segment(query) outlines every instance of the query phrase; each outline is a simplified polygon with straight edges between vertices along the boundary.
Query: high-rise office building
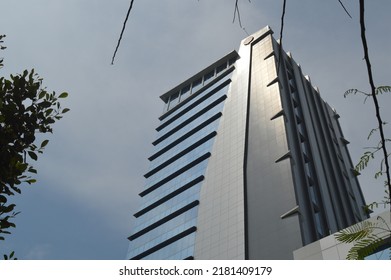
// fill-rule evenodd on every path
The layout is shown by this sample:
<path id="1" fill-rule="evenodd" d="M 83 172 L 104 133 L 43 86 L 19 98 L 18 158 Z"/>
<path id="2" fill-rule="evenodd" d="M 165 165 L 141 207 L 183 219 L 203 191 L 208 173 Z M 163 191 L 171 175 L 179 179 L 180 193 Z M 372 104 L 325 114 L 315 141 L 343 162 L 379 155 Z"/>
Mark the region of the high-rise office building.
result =
<path id="1" fill-rule="evenodd" d="M 364 199 L 355 174 L 347 148 L 348 141 L 344 138 L 338 121 L 339 115 L 326 103 L 290 55 L 281 50 L 268 26 L 241 41 L 239 52 L 233 51 L 161 96 L 165 106 L 157 130 L 157 138 L 153 143 L 154 149 L 150 158 L 150 169 L 145 175 L 146 181 L 140 196 L 143 204 L 134 215 L 137 219 L 130 240 L 128 259 L 293 259 L 293 251 L 368 217 L 363 208 Z"/>

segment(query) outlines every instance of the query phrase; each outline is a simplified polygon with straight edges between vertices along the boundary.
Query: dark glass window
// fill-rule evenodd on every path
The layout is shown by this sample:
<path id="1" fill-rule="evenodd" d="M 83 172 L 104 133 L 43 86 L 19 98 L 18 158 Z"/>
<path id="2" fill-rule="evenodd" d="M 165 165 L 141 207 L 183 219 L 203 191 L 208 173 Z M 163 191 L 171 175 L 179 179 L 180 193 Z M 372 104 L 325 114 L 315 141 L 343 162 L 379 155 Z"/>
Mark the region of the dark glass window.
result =
<path id="1" fill-rule="evenodd" d="M 228 62 L 228 66 L 229 66 L 233 65 L 236 61 L 236 58 L 231 58 Z"/>
<path id="2" fill-rule="evenodd" d="M 202 84 L 202 78 L 199 79 L 193 82 L 192 87 L 192 92 L 191 90 L 192 95 L 194 93 L 201 88 Z"/>
<path id="3" fill-rule="evenodd" d="M 216 74 L 218 74 L 227 68 L 227 64 L 225 61 L 224 64 L 221 65 L 216 68 Z"/>
<path id="4" fill-rule="evenodd" d="M 214 77 L 214 70 L 210 71 L 212 72 L 207 73 L 204 77 L 204 84 L 208 82 L 207 81 L 213 77 Z"/>
<path id="5" fill-rule="evenodd" d="M 179 100 L 179 92 L 178 92 L 174 94 L 170 97 L 170 101 L 168 106 L 168 110 L 176 106 L 174 105 L 177 105 Z"/>
<path id="6" fill-rule="evenodd" d="M 190 94 L 190 85 L 188 85 L 182 89 L 181 92 L 180 100 L 181 102 L 187 98 Z"/>

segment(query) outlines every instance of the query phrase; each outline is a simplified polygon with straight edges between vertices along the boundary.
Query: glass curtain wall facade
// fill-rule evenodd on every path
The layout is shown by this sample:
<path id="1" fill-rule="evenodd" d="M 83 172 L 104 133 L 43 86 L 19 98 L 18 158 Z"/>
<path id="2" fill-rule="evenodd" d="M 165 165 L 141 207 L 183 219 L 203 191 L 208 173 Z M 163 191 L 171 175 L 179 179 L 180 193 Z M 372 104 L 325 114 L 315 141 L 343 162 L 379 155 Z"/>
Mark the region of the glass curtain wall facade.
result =
<path id="1" fill-rule="evenodd" d="M 149 159 L 151 161 L 149 171 L 144 175 L 146 179 L 144 190 L 140 193 L 143 203 L 139 211 L 134 215 L 138 219 L 132 234 L 129 238 L 131 245 L 128 254 L 128 259 L 190 259 L 194 258 L 195 235 L 197 220 L 198 206 L 200 202 L 200 190 L 205 177 L 205 172 L 217 132 L 229 85 L 231 81 L 230 77 L 234 68 L 233 64 L 237 57 L 237 53 L 233 52 L 217 62 L 216 66 L 210 67 L 182 84 L 162 97 L 165 105 L 163 114 L 160 118 L 161 122 L 157 129 L 157 139 L 153 142 L 154 150 Z"/>
<path id="2" fill-rule="evenodd" d="M 152 154 L 144 188 L 140 195 L 143 204 L 134 215 L 137 219 L 130 240 L 127 259 L 292 259 L 295 250 L 366 218 L 363 208 L 365 204 L 347 148 L 348 141 L 344 138 L 338 122 L 339 115 L 326 103 L 290 55 L 280 50 L 278 42 L 272 37 L 272 31 L 268 26 L 241 41 L 239 52 L 234 51 L 161 96 L 164 106 Z"/>

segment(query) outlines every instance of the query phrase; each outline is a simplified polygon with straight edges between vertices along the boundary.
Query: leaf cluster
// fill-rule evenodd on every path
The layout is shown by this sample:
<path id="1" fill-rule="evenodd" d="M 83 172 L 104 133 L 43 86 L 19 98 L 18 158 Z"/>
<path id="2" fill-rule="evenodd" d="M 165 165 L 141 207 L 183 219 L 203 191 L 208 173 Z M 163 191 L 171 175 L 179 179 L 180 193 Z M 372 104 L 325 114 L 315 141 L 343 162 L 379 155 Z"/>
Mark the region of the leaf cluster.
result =
<path id="1" fill-rule="evenodd" d="M 367 138 L 369 140 L 375 133 L 379 133 L 381 139 L 376 146 L 371 147 L 367 147 L 368 151 L 364 152 L 359 161 L 355 166 L 355 170 L 356 174 L 360 174 L 360 171 L 364 170 L 368 165 L 370 161 L 374 159 L 377 152 L 385 150 L 386 146 L 391 140 L 387 138 L 382 137 L 381 128 L 388 124 L 386 122 L 382 121 L 378 127 L 371 129 L 371 130 Z M 379 170 L 375 173 L 374 177 L 377 179 L 383 175 L 387 175 L 388 169 L 387 170 L 388 162 L 388 158 L 390 154 L 385 153 L 384 157 L 380 161 L 380 166 Z M 367 99 L 373 95 L 357 89 L 349 89 L 344 93 L 344 97 L 351 95 L 361 94 L 365 96 L 364 103 L 365 103 Z M 391 93 L 391 86 L 379 86 L 375 88 L 374 93 L 376 95 L 387 93 Z M 388 187 L 390 184 L 390 182 L 386 181 L 384 186 Z M 390 203 L 390 196 L 384 201 Z M 372 204 L 372 208 L 375 204 Z"/>
<path id="2" fill-rule="evenodd" d="M 9 80 L 0 76 L 0 240 L 4 239 L 3 234 L 9 234 L 8 228 L 15 227 L 15 224 L 9 221 L 17 214 L 14 210 L 15 204 L 7 205 L 7 197 L 21 192 L 19 185 L 23 183 L 33 184 L 37 181 L 30 176 L 37 172 L 31 164 L 29 164 L 30 159 L 36 161 L 38 158 L 38 154 L 42 154 L 49 141 L 45 140 L 36 145 L 36 133 L 53 133 L 52 125 L 63 117 L 63 114 L 70 110 L 66 108 L 62 110 L 59 99 L 65 98 L 69 95 L 65 92 L 58 95 L 54 92 L 48 92 L 42 85 L 42 80 L 33 69 L 30 71 L 24 70 L 22 74 L 11 75 Z M 4 35 L 0 35 L 0 47 L 3 49 L 1 45 Z"/>
<path id="3" fill-rule="evenodd" d="M 364 100 L 364 104 L 368 98 L 372 96 L 372 94 L 362 91 L 358 89 L 350 89 L 346 91 L 345 91 L 344 95 L 345 99 L 347 96 L 354 94 L 352 95 L 360 94 L 365 96 Z M 377 86 L 375 90 L 375 95 L 386 93 L 391 93 L 391 86 Z"/>
<path id="4" fill-rule="evenodd" d="M 370 221 L 364 221 L 347 228 L 339 232 L 335 235 L 337 240 L 341 242 L 348 243 L 353 243 L 353 245 L 349 251 L 346 259 L 353 260 L 362 260 L 366 257 L 376 252 L 387 240 L 384 236 L 391 236 L 391 231 L 386 222 L 380 217 L 377 217 L 383 221 L 381 226 L 378 222 L 374 223 Z M 375 234 L 375 229 L 377 231 Z"/>
<path id="5" fill-rule="evenodd" d="M 16 256 L 15 258 L 15 253 L 16 252 L 12 251 L 9 256 L 5 254 L 3 256 L 4 260 L 17 260 Z"/>
<path id="6" fill-rule="evenodd" d="M 4 42 L 3 39 L 4 37 L 5 39 L 6 35 L 0 35 L 0 50 L 4 50 L 6 47 L 1 44 Z M 3 58 L 0 57 L 0 70 L 3 66 Z"/>
<path id="7" fill-rule="evenodd" d="M 19 212 L 14 212 L 15 204 L 13 204 L 7 205 L 7 197 L 1 194 L 0 195 L 0 218 L 1 216 L 0 223 L 0 240 L 4 240 L 4 238 L 2 235 L 11 233 L 7 230 L 10 228 L 14 228 L 15 226 L 16 225 L 9 220 L 13 219 L 18 213 Z"/>

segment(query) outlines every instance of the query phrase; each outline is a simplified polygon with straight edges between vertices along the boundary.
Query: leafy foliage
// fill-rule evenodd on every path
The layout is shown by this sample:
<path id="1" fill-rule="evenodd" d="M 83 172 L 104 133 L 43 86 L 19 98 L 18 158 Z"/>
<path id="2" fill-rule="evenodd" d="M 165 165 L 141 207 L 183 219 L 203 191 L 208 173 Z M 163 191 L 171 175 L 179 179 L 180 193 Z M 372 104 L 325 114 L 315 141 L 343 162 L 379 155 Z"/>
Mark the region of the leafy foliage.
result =
<path id="1" fill-rule="evenodd" d="M 3 39 L 4 37 L 5 39 L 6 35 L 0 35 L 0 50 L 3 50 L 7 48 L 1 44 L 3 43 L 4 42 Z M 0 57 L 0 70 L 3 66 L 3 58 Z"/>
<path id="2" fill-rule="evenodd" d="M 355 243 L 348 252 L 347 259 L 363 259 L 367 256 L 375 252 L 381 246 L 391 238 L 391 230 L 385 221 L 381 220 L 385 226 L 381 227 L 376 223 L 366 221 L 359 223 L 341 231 L 336 235 L 337 240 L 346 243 Z M 375 159 L 375 154 L 380 151 L 383 151 L 384 155 L 380 162 L 380 168 L 375 174 L 376 179 L 380 178 L 382 175 L 386 175 L 387 179 L 384 184 L 386 188 L 386 194 L 383 201 L 371 203 L 365 207 L 368 212 L 382 205 L 390 207 L 391 200 L 390 193 L 390 177 L 388 165 L 388 158 L 390 154 L 387 153 L 386 144 L 391 140 L 384 137 L 383 125 L 384 126 L 388 124 L 381 120 L 379 111 L 377 110 L 378 127 L 371 130 L 367 138 L 369 141 L 375 132 L 380 134 L 380 140 L 376 147 L 368 147 L 369 151 L 364 152 L 355 168 L 355 172 L 358 173 L 367 167 L 370 161 Z M 365 96 L 364 104 L 369 97 L 371 97 L 376 100 L 376 95 L 391 92 L 391 86 L 384 86 L 374 87 L 373 85 L 371 94 L 355 89 L 351 89 L 345 92 L 344 97 L 352 94 L 355 95 L 359 93 Z M 376 101 L 375 104 L 376 109 L 379 109 Z M 391 248 L 390 250 L 390 260 L 391 258 Z"/>
<path id="3" fill-rule="evenodd" d="M 369 140 L 375 133 L 379 133 L 381 137 L 381 141 L 376 145 L 377 146 L 366 148 L 370 150 L 365 152 L 364 153 L 355 167 L 355 171 L 357 175 L 358 174 L 367 167 L 370 161 L 374 159 L 377 152 L 386 150 L 386 144 L 391 141 L 391 139 L 385 138 L 383 133 L 381 133 L 383 126 L 387 125 L 387 122 L 381 121 L 378 127 L 371 129 L 371 130 L 367 138 Z M 380 161 L 380 168 L 374 175 L 376 179 L 377 179 L 383 175 L 387 175 L 387 179 L 389 177 L 388 164 L 388 158 L 390 154 L 385 153 L 383 158 Z M 357 89 L 349 89 L 344 93 L 344 97 L 351 95 L 361 94 L 365 96 L 364 103 L 367 99 L 373 95 Z M 374 89 L 374 94 L 377 95 L 391 92 L 391 86 L 379 86 Z M 386 188 L 390 189 L 390 183 L 388 179 L 385 184 Z M 390 205 L 390 196 L 384 201 Z M 377 203 L 373 203 L 370 205 L 377 205 Z"/>
<path id="4" fill-rule="evenodd" d="M 15 253 L 16 252 L 12 251 L 9 256 L 5 254 L 3 256 L 4 260 L 17 260 L 16 256 L 15 258 Z"/>
<path id="5" fill-rule="evenodd" d="M 64 115 L 69 109 L 62 109 L 60 104 L 59 99 L 68 97 L 68 93 L 64 92 L 58 95 L 54 92 L 48 92 L 42 85 L 42 79 L 33 71 L 24 70 L 22 74 L 11 75 L 10 80 L 0 76 L 0 240 L 4 240 L 4 234 L 10 234 L 9 229 L 15 227 L 15 224 L 10 221 L 19 213 L 15 211 L 15 204 L 8 204 L 8 197 L 22 193 L 19 186 L 23 183 L 32 184 L 37 181 L 30 176 L 38 171 L 29 163 L 30 160 L 37 161 L 39 153 L 41 155 L 49 141 L 45 140 L 40 143 L 36 143 L 36 133 L 53 133 L 52 125 Z M 0 50 L 5 48 L 1 44 L 5 35 L 0 35 Z M 2 65 L 3 59 L 0 59 L 0 67 L 4 66 Z"/>
<path id="6" fill-rule="evenodd" d="M 355 95 L 359 93 L 365 96 L 364 103 L 365 103 L 368 98 L 372 96 L 371 94 L 357 89 L 350 89 L 346 91 L 345 91 L 344 95 L 345 99 L 348 95 Z M 376 86 L 375 93 L 376 95 L 385 93 L 390 92 L 391 92 L 391 86 L 378 86 L 377 88 Z"/>
<path id="7" fill-rule="evenodd" d="M 391 92 L 391 86 L 380 86 L 376 88 L 376 94 L 381 94 L 389 92 Z"/>
<path id="8" fill-rule="evenodd" d="M 355 243 L 348 252 L 347 259 L 352 260 L 362 260 L 367 256 L 373 254 L 378 248 L 384 244 L 385 240 L 384 236 L 391 235 L 391 231 L 386 222 L 380 217 L 377 217 L 383 221 L 381 226 L 378 222 L 374 223 L 369 221 L 365 221 L 361 222 L 343 230 L 336 234 L 336 239 L 341 242 L 348 243 Z M 375 229 L 377 231 L 375 234 Z"/>
<path id="9" fill-rule="evenodd" d="M 374 152 L 366 151 L 361 157 L 359 162 L 355 167 L 356 171 L 362 171 L 366 166 L 367 168 L 368 162 L 369 164 L 370 159 L 374 159 Z"/>

